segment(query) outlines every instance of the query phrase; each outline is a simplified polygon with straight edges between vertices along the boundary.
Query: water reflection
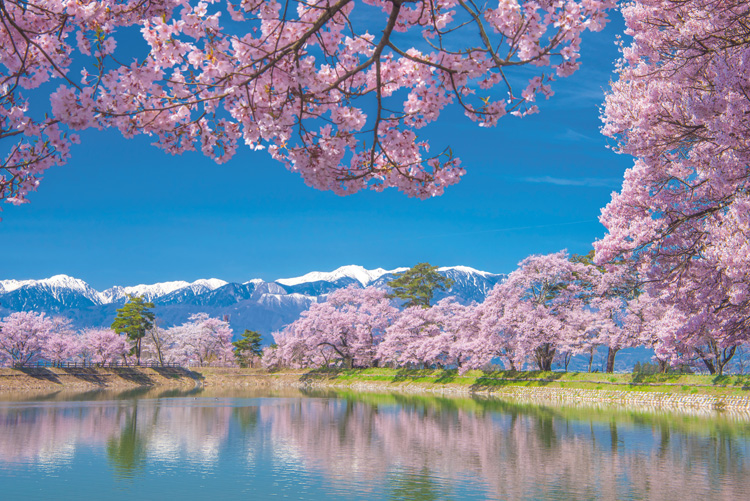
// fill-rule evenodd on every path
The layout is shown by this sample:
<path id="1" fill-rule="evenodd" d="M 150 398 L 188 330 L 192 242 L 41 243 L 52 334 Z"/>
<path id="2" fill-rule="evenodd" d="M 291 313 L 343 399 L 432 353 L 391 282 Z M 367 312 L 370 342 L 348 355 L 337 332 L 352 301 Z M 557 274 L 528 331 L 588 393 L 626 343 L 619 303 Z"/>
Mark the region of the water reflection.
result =
<path id="1" fill-rule="evenodd" d="M 280 492 L 299 499 L 334 498 L 438 500 L 449 499 L 692 499 L 703 496 L 715 499 L 743 499 L 750 490 L 750 423 L 742 417 L 715 415 L 709 417 L 590 408 L 544 407 L 493 400 L 443 399 L 397 395 L 287 392 L 140 392 L 123 394 L 93 393 L 82 396 L 51 394 L 0 402 L 0 482 L 6 485 L 21 472 L 66 468 L 85 482 L 84 464 L 89 453 L 104 460 L 110 473 L 97 482 L 126 485 L 129 493 L 148 488 L 150 493 L 167 488 L 163 478 L 181 479 L 168 485 L 169 492 L 194 489 L 214 481 L 224 495 L 248 492 Z M 183 475 L 188 469 L 199 481 Z"/>
<path id="2" fill-rule="evenodd" d="M 117 410 L 125 414 L 124 423 L 118 434 L 111 436 L 106 443 L 106 448 L 107 456 L 113 466 L 117 476 L 125 478 L 133 478 L 135 473 L 143 469 L 146 462 L 147 451 L 146 446 L 147 440 L 145 436 L 138 432 L 138 405 L 128 409 L 119 409 Z"/>

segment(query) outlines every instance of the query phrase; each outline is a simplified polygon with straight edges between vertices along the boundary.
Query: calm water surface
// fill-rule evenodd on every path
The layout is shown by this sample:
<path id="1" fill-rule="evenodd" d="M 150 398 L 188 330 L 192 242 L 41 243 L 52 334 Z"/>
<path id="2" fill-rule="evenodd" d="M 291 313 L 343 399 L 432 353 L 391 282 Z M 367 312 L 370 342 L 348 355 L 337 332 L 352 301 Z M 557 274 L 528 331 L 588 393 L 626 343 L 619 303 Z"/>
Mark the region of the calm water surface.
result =
<path id="1" fill-rule="evenodd" d="M 175 499 L 407 499 L 411 500 L 466 499 L 715 499 L 740 500 L 750 498 L 750 417 L 717 414 L 695 415 L 625 411 L 608 408 L 553 408 L 510 403 L 496 400 L 446 399 L 394 395 L 281 392 L 154 392 L 0 395 L 0 475 L 1 499 Z"/>

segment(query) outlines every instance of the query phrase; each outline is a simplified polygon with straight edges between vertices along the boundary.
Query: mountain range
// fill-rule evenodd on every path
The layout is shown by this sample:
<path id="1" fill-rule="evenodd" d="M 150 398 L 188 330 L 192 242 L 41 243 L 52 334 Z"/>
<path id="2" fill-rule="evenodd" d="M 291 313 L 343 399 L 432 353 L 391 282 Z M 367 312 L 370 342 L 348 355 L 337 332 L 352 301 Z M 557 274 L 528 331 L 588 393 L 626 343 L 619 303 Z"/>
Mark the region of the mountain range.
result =
<path id="1" fill-rule="evenodd" d="M 77 327 L 110 326 L 116 314 L 116 310 L 124 304 L 128 294 L 141 295 L 155 304 L 154 310 L 160 324 L 165 327 L 185 322 L 192 313 L 205 312 L 212 316 L 227 316 L 236 334 L 247 328 L 261 332 L 266 343 L 272 342 L 271 333 L 296 320 L 312 303 L 322 301 L 331 292 L 352 285 L 359 287 L 373 286 L 384 290 L 396 274 L 408 268 L 369 270 L 357 265 L 342 266 L 331 272 L 311 272 L 299 277 L 280 279 L 271 282 L 255 279 L 240 283 L 230 283 L 214 278 L 197 280 L 193 282 L 177 281 L 129 286 L 115 286 L 100 292 L 88 285 L 85 281 L 65 275 L 58 275 L 40 280 L 0 280 L 0 317 L 16 311 L 41 311 L 70 318 Z M 439 273 L 453 280 L 451 289 L 437 295 L 435 300 L 454 295 L 461 303 L 482 302 L 494 286 L 505 279 L 507 275 L 490 273 L 463 266 L 437 268 Z"/>

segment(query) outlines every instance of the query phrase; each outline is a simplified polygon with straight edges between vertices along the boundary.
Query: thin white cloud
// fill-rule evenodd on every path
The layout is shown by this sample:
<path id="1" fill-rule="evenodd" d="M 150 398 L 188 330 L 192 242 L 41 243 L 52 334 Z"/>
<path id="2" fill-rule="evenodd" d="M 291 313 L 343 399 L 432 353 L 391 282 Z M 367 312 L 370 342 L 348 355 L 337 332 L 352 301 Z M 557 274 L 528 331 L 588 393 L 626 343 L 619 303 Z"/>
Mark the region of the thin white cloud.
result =
<path id="1" fill-rule="evenodd" d="M 620 187 L 622 180 L 618 178 L 558 178 L 550 176 L 542 176 L 540 177 L 527 177 L 520 179 L 524 182 L 550 184 L 561 186 L 596 187 Z"/>
<path id="2" fill-rule="evenodd" d="M 595 138 L 585 134 L 581 133 L 569 128 L 567 128 L 564 133 L 558 135 L 557 138 L 568 142 L 593 141 L 601 139 L 599 138 Z"/>

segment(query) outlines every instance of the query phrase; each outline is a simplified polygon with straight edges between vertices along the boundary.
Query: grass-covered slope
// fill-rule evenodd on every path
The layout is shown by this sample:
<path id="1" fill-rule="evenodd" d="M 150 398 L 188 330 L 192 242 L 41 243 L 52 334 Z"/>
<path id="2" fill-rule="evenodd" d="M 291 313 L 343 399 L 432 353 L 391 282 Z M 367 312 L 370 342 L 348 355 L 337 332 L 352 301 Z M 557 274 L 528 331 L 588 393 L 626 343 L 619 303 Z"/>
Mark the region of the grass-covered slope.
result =
<path id="1" fill-rule="evenodd" d="M 302 374 L 298 371 L 282 371 L 272 374 L 283 375 L 299 374 L 302 379 L 327 381 L 343 384 L 359 382 L 382 382 L 389 385 L 418 384 L 430 386 L 453 385 L 471 388 L 476 391 L 498 389 L 510 386 L 629 391 L 719 395 L 750 395 L 750 375 L 734 375 L 718 376 L 683 374 L 657 374 L 651 375 L 633 374 L 579 373 L 578 372 L 502 371 L 491 372 L 471 371 L 461 375 L 454 370 L 415 370 L 376 368 L 346 370 L 318 370 L 306 371 Z"/>

